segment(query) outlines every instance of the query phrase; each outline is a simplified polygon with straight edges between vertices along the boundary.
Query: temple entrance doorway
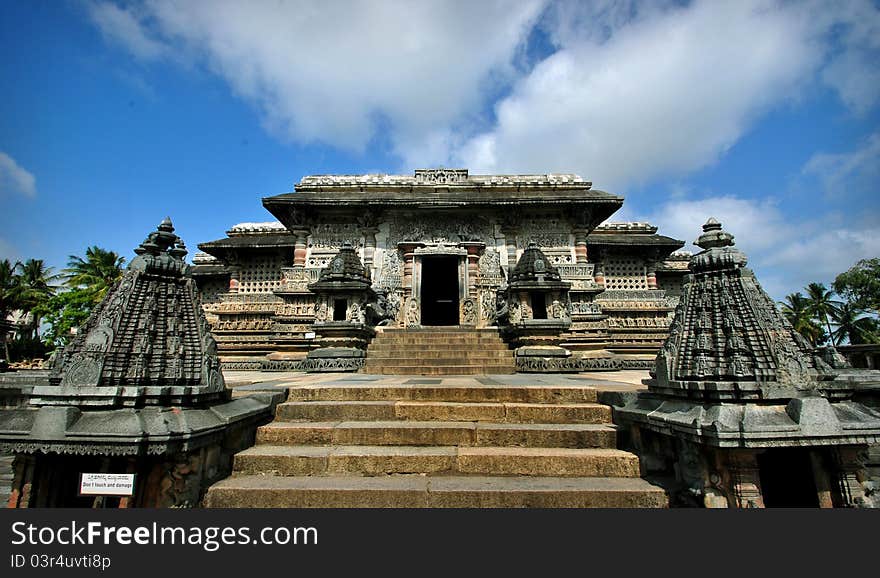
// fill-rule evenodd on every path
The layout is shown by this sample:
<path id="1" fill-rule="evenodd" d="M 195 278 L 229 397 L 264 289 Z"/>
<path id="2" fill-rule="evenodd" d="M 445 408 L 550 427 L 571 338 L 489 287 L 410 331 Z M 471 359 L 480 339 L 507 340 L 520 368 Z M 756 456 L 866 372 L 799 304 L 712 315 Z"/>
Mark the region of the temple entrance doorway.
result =
<path id="1" fill-rule="evenodd" d="M 421 325 L 426 326 L 459 326 L 459 281 L 458 277 L 459 257 L 451 255 L 439 255 L 437 256 L 426 256 L 422 258 L 421 270 L 422 274 L 421 283 Z"/>
<path id="2" fill-rule="evenodd" d="M 801 507 L 814 508 L 819 506 L 819 500 L 808 450 L 800 448 L 778 448 L 769 450 L 758 456 L 759 471 L 761 486 L 765 507 L 769 508 L 778 507 Z"/>

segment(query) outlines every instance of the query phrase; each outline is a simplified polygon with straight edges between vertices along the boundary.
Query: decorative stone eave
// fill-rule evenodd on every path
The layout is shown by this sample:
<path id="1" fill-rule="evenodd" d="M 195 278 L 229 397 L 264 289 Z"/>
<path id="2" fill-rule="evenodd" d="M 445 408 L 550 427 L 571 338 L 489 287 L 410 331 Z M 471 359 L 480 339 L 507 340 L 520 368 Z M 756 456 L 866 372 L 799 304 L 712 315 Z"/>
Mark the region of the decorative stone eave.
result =
<path id="1" fill-rule="evenodd" d="M 251 235 L 244 234 L 199 244 L 198 248 L 208 254 L 225 262 L 235 262 L 243 251 L 261 251 L 271 253 L 287 254 L 292 252 L 295 247 L 296 236 L 292 234 Z"/>
<path id="2" fill-rule="evenodd" d="M 195 278 L 206 277 L 221 277 L 230 275 L 230 273 L 226 266 L 219 264 L 209 264 L 203 265 L 197 264 L 192 266 L 191 276 Z"/>
<path id="3" fill-rule="evenodd" d="M 318 175 L 304 176 L 295 187 L 295 191 L 303 191 L 323 189 L 336 189 L 346 187 L 391 187 L 414 186 L 437 187 L 519 187 L 527 186 L 544 187 L 574 187 L 582 189 L 591 189 L 592 183 L 575 174 L 559 173 L 504 175 L 470 175 L 467 169 L 416 169 L 413 175 L 371 174 L 349 175 Z"/>
<path id="4" fill-rule="evenodd" d="M 730 403 L 708 404 L 695 403 L 642 394 L 622 407 L 615 407 L 616 419 L 635 424 L 660 434 L 673 436 L 709 446 L 724 448 L 754 448 L 868 444 L 880 442 L 880 412 L 851 401 L 834 402 L 820 397 L 791 399 L 788 403 L 763 405 Z"/>
<path id="5" fill-rule="evenodd" d="M 80 455 L 104 455 L 127 456 L 168 454 L 180 451 L 190 451 L 218 441 L 230 425 L 245 427 L 266 418 L 267 412 L 283 399 L 283 393 L 256 394 L 201 408 L 173 407 L 149 407 L 94 411 L 84 411 L 74 406 L 52 406 L 6 410 L 0 423 L 0 453 L 50 453 Z"/>
<path id="6" fill-rule="evenodd" d="M 655 234 L 603 233 L 593 232 L 586 237 L 587 248 L 593 255 L 610 252 L 615 253 L 633 253 L 646 256 L 650 259 L 657 261 L 665 259 L 685 245 L 683 241 Z"/>
<path id="7" fill-rule="evenodd" d="M 500 175 L 470 176 L 462 169 L 439 171 L 417 171 L 414 176 L 390 175 L 329 175 L 306 177 L 295 188 L 294 192 L 263 198 L 263 206 L 291 230 L 315 222 L 397 210 L 487 210 L 493 208 L 507 212 L 512 207 L 543 207 L 560 209 L 573 214 L 588 212 L 587 226 L 592 228 L 622 207 L 623 198 L 592 188 L 592 184 L 575 175 Z M 426 173 L 440 173 L 444 174 L 440 180 L 427 178 Z"/>

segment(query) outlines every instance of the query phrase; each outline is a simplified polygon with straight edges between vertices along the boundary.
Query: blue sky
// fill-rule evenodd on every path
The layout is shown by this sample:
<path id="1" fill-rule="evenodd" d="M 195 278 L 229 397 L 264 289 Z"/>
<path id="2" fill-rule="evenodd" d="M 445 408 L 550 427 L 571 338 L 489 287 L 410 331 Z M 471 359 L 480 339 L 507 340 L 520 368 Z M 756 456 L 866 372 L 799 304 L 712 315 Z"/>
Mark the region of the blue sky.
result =
<path id="1" fill-rule="evenodd" d="M 615 220 L 650 220 L 666 234 L 691 242 L 708 216 L 720 219 L 747 253 L 765 288 L 777 299 L 813 280 L 828 282 L 860 258 L 880 256 L 880 6 L 873 1 L 829 2 L 547 2 L 539 0 L 466 2 L 286 2 L 37 0 L 0 3 L 0 107 L 0 258 L 42 258 L 57 269 L 95 243 L 126 255 L 168 214 L 194 253 L 196 243 L 219 238 L 236 222 L 272 220 L 259 199 L 288 191 L 304 174 L 373 172 L 410 173 L 415 167 L 463 166 L 473 173 L 575 172 L 627 200 Z"/>

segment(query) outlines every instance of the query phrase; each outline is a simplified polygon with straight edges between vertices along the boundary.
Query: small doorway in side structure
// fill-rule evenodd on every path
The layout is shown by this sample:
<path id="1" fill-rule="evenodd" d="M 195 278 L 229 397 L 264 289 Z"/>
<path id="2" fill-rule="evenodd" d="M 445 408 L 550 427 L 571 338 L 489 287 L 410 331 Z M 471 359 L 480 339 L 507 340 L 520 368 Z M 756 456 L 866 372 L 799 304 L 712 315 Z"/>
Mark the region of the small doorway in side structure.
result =
<path id="1" fill-rule="evenodd" d="M 459 325 L 459 281 L 458 277 L 459 261 L 457 256 L 440 255 L 423 257 L 421 267 L 421 325 L 426 326 L 444 326 Z"/>
<path id="2" fill-rule="evenodd" d="M 808 450 L 800 448 L 780 448 L 766 451 L 758 456 L 758 462 L 761 487 L 765 507 L 819 507 L 819 499 L 810 457 Z"/>
<path id="3" fill-rule="evenodd" d="M 532 318 L 537 320 L 542 319 L 547 319 L 547 310 L 545 294 L 538 292 L 532 292 L 531 296 Z"/>

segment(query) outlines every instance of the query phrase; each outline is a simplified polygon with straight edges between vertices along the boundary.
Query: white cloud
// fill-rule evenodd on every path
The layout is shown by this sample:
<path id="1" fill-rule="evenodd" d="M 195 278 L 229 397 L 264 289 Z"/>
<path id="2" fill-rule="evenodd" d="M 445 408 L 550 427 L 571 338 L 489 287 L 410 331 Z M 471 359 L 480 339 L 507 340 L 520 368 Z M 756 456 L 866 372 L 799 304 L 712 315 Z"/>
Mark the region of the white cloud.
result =
<path id="1" fill-rule="evenodd" d="M 36 180 L 34 175 L 22 167 L 10 156 L 0 151 L 0 196 L 7 194 L 19 193 L 29 197 L 34 197 L 36 194 Z"/>
<path id="2" fill-rule="evenodd" d="M 880 191 L 880 133 L 874 133 L 868 137 L 860 147 L 852 152 L 835 154 L 827 153 L 818 153 L 812 156 L 806 164 L 802 172 L 808 176 L 814 176 L 820 180 L 825 194 L 831 198 L 838 198 L 852 194 L 867 193 L 872 196 L 876 196 Z"/>
<path id="3" fill-rule="evenodd" d="M 592 177 L 598 186 L 617 188 L 665 175 L 685 174 L 713 162 L 746 132 L 756 117 L 781 101 L 795 95 L 821 61 L 822 53 L 806 13 L 763 2 L 696 2 L 688 7 L 638 13 L 627 20 L 618 11 L 592 24 L 605 35 L 567 30 L 557 36 L 562 48 L 536 66 L 496 108 L 498 123 L 491 131 L 477 136 L 455 153 L 466 164 L 488 171 L 531 170 L 578 171 Z"/>
<path id="4" fill-rule="evenodd" d="M 211 68 L 228 82 L 236 93 L 262 109 L 267 128 L 277 135 L 303 142 L 321 142 L 349 150 L 363 150 L 382 122 L 389 124 L 392 144 L 402 151 L 414 146 L 431 152 L 431 142 L 482 104 L 485 90 L 515 73 L 511 64 L 543 6 L 542 0 L 454 2 L 388 0 L 379 2 L 317 0 L 290 2 L 193 1 L 184 3 L 155 0 L 141 6 L 144 16 L 117 8 L 111 12 L 127 31 L 133 19 L 140 32 L 131 34 L 114 31 L 115 22 L 106 19 L 96 22 L 107 34 L 124 42 L 136 56 L 153 57 L 156 38 L 180 51 L 203 56 Z"/>
<path id="5" fill-rule="evenodd" d="M 95 1 L 87 5 L 89 15 L 107 39 L 125 47 L 137 57 L 146 60 L 154 60 L 166 55 L 166 46 L 161 42 L 149 36 L 141 24 L 142 14 L 137 14 L 134 8 L 124 9 L 109 2 L 101 2 Z"/>
<path id="6" fill-rule="evenodd" d="M 680 177 L 714 162 L 741 138 L 767 110 L 801 98 L 819 80 L 833 87 L 848 106 L 862 114 L 880 100 L 880 10 L 869 0 L 848 0 L 830 8 L 820 0 L 715 2 L 699 0 L 684 6 L 674 1 L 561 0 L 547 5 L 546 0 L 420 1 L 305 0 L 294 2 L 189 1 L 155 0 L 118 5 L 96 0 L 89 14 L 108 38 L 127 47 L 138 58 L 149 61 L 163 56 L 183 62 L 201 58 L 243 98 L 261 110 L 267 130 L 280 137 L 303 143 L 319 142 L 360 152 L 376 137 L 389 143 L 407 167 L 456 164 L 478 172 L 575 171 L 614 191 L 662 176 Z M 545 31 L 553 52 L 529 68 L 523 55 L 526 44 L 534 31 Z M 490 99 L 499 94 L 508 95 L 494 104 Z"/>
<path id="7" fill-rule="evenodd" d="M 832 52 L 827 65 L 822 72 L 822 79 L 837 91 L 848 107 L 858 114 L 866 114 L 880 99 L 880 25 L 880 8 L 869 0 L 852 0 L 836 4 L 833 10 L 822 9 L 827 7 L 820 4 L 816 12 L 818 21 L 835 30 L 838 36 L 836 49 Z"/>
<path id="8" fill-rule="evenodd" d="M 641 216 L 640 220 L 648 220 L 661 228 L 659 232 L 688 242 L 684 249 L 698 251 L 691 243 L 700 235 L 702 225 L 710 216 L 718 219 L 727 231 L 735 236 L 735 244 L 748 255 L 750 263 L 763 287 L 776 299 L 780 299 L 814 281 L 830 284 L 837 275 L 852 266 L 858 259 L 880 256 L 880 237 L 876 233 L 872 224 L 837 219 L 832 215 L 822 219 L 794 221 L 785 211 L 784 207 L 773 200 L 747 199 L 735 196 L 722 196 L 699 199 L 670 201 L 648 215 Z"/>

